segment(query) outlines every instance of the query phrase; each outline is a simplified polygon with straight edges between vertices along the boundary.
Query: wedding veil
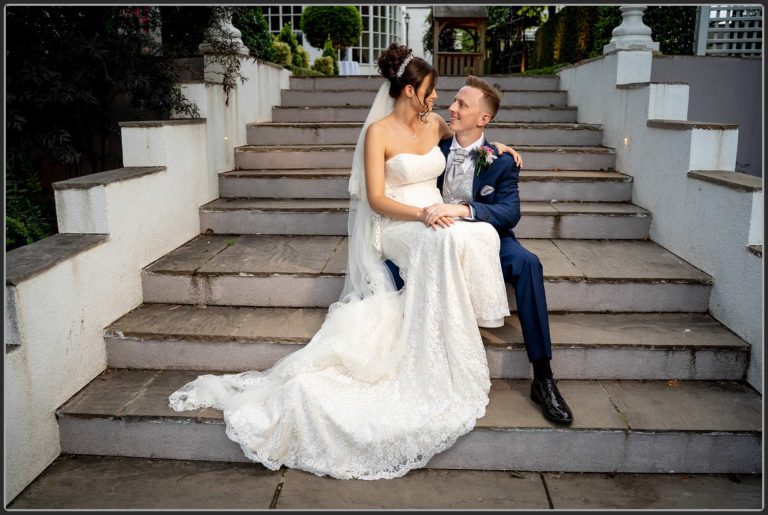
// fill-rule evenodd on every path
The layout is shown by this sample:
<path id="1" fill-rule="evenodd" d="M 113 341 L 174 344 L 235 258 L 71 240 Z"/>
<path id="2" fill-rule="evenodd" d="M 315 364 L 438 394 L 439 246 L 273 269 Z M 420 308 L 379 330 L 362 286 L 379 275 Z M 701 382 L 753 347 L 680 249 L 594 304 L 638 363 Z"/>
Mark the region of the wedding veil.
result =
<path id="1" fill-rule="evenodd" d="M 339 300 L 340 304 L 363 299 L 377 293 L 394 292 L 395 287 L 392 275 L 382 259 L 379 226 L 380 216 L 372 211 L 367 199 L 365 180 L 365 141 L 368 125 L 390 114 L 394 108 L 394 101 L 389 94 L 390 81 L 385 80 L 380 87 L 362 128 L 354 152 L 351 173 L 348 188 L 350 195 L 348 226 L 348 261 L 344 287 Z M 330 310 L 336 309 L 337 305 L 331 305 Z"/>

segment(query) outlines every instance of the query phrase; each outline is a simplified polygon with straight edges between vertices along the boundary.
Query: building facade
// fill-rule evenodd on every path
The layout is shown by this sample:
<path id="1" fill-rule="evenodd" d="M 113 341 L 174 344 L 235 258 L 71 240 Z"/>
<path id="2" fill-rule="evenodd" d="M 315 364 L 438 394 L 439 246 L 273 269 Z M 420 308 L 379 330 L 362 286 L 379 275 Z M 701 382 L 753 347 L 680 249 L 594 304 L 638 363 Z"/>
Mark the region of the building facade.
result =
<path id="1" fill-rule="evenodd" d="M 429 6 L 407 8 L 396 5 L 358 5 L 363 23 L 363 31 L 357 45 L 348 48 L 339 56 L 339 60 L 357 63 L 354 68 L 359 75 L 374 75 L 378 73 L 376 64 L 379 54 L 394 41 L 404 44 L 407 42 L 417 56 L 423 56 L 420 34 L 424 31 L 423 25 L 429 12 Z M 308 52 L 311 62 L 322 54 L 322 49 L 315 48 L 305 41 L 300 26 L 301 15 L 305 6 L 301 5 L 273 5 L 261 7 L 272 33 L 277 34 L 285 23 L 290 22 L 299 41 Z M 408 33 L 405 32 L 408 24 Z"/>

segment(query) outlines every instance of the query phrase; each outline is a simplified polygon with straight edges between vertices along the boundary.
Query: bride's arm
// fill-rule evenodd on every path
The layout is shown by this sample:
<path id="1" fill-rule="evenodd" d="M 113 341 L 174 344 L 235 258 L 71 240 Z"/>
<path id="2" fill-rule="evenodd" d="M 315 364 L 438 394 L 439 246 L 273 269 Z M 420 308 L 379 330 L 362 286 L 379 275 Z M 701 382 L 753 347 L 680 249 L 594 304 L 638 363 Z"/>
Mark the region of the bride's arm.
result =
<path id="1" fill-rule="evenodd" d="M 374 123 L 368 127 L 365 139 L 365 177 L 367 197 L 371 209 L 377 213 L 394 219 L 407 220 L 415 220 L 425 222 L 426 218 L 426 211 L 422 208 L 401 203 L 389 198 L 385 194 L 385 174 L 384 170 L 386 129 Z"/>
<path id="2" fill-rule="evenodd" d="M 433 112 L 432 115 L 437 121 L 439 134 L 439 141 L 448 138 L 453 138 L 455 133 L 444 119 L 440 116 Z M 492 142 L 492 145 L 496 146 L 501 153 L 509 153 L 513 158 L 518 167 L 522 167 L 523 163 L 522 158 L 513 148 L 498 142 Z"/>
<path id="3" fill-rule="evenodd" d="M 439 141 L 447 138 L 453 138 L 455 134 L 448 124 L 445 119 L 433 112 L 432 117 L 437 120 L 439 136 Z"/>

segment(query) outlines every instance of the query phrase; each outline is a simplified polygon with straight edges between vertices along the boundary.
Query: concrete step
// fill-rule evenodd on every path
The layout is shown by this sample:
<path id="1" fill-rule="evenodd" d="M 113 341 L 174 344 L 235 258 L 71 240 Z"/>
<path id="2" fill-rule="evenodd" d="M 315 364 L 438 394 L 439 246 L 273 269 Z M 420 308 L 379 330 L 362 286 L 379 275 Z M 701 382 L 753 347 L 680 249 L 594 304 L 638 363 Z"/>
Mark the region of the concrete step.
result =
<path id="1" fill-rule="evenodd" d="M 333 145 L 243 145 L 235 148 L 235 168 L 239 170 L 246 169 L 300 169 L 323 168 L 351 168 L 355 144 Z M 599 146 L 530 146 L 513 144 L 512 146 L 524 157 L 524 166 L 526 170 L 614 170 L 616 154 L 613 148 Z"/>
<path id="2" fill-rule="evenodd" d="M 298 122 L 296 123 L 256 123 L 247 125 L 247 144 L 252 145 L 300 145 L 304 144 L 321 145 L 356 144 L 363 123 L 342 123 L 334 122 L 328 123 Z M 602 129 L 600 125 L 586 124 L 538 123 L 532 124 L 499 122 L 489 125 L 485 133 L 489 141 L 510 141 L 518 145 L 599 146 L 602 142 Z"/>
<path id="3" fill-rule="evenodd" d="M 379 76 L 346 76 L 342 77 L 290 77 L 290 90 L 324 91 L 329 90 L 345 90 L 368 89 L 377 90 L 385 79 Z M 507 75 L 493 75 L 481 77 L 491 84 L 498 84 L 502 90 L 559 90 L 559 77 L 555 75 L 543 76 L 532 76 L 528 77 Z M 466 77 L 452 77 L 444 76 L 438 78 L 437 85 L 439 89 L 458 91 L 465 83 Z"/>
<path id="4" fill-rule="evenodd" d="M 310 198 L 340 199 L 349 197 L 348 193 L 349 169 L 329 168 L 331 169 L 265 170 L 233 170 L 219 174 L 219 192 L 222 198 L 269 198 L 273 199 Z M 632 177 L 617 172 L 595 171 L 537 171 L 521 170 L 520 175 L 519 190 L 522 201 L 543 201 L 630 202 L 632 193 Z"/>
<path id="5" fill-rule="evenodd" d="M 363 123 L 370 109 L 370 102 L 369 105 L 325 107 L 311 107 L 303 106 L 297 107 L 275 106 L 272 110 L 272 121 L 285 123 L 302 122 L 354 122 Z M 494 122 L 553 123 L 577 123 L 577 107 L 551 106 L 547 105 L 539 106 L 517 106 L 513 107 L 501 105 Z M 448 109 L 438 107 L 434 111 L 444 118 L 449 118 Z"/>
<path id="6" fill-rule="evenodd" d="M 730 381 L 686 381 L 670 384 L 665 381 L 560 380 L 558 386 L 574 412 L 574 425 L 563 429 L 548 422 L 528 396 L 530 381 L 493 379 L 486 414 L 450 448 L 432 458 L 426 466 L 435 469 L 513 470 L 600 472 L 691 473 L 761 473 L 762 405 L 760 395 L 743 383 Z M 106 370 L 56 411 L 62 454 L 144 457 L 190 460 L 246 462 L 240 447 L 226 437 L 222 413 L 212 408 L 177 413 L 168 407 L 168 395 L 199 375 L 199 371 Z"/>
<path id="7" fill-rule="evenodd" d="M 319 91 L 281 90 L 281 106 L 292 107 L 306 107 L 315 106 L 322 107 L 371 105 L 377 93 L 377 89 L 366 89 L 362 90 L 329 90 Z M 567 100 L 567 92 L 558 90 L 541 90 L 537 91 L 523 90 L 508 90 L 502 93 L 502 105 L 509 106 L 566 106 Z M 434 105 L 438 108 L 447 108 L 452 103 L 457 90 L 438 90 Z"/>
<path id="8" fill-rule="evenodd" d="M 304 346 L 320 328 L 327 311 L 321 308 L 265 308 L 241 306 L 197 306 L 173 304 L 144 304 L 119 319 L 104 330 L 108 367 L 113 368 L 221 371 L 264 370 L 273 366 L 276 360 Z M 558 379 L 743 379 L 750 346 L 707 314 L 635 313 L 629 314 L 577 313 L 552 313 L 549 318 L 553 350 L 552 367 Z M 529 378 L 530 369 L 518 318 L 511 315 L 503 328 L 481 329 L 492 378 Z"/>
<path id="9" fill-rule="evenodd" d="M 237 236 L 200 235 L 142 270 L 143 298 L 146 303 L 279 307 L 326 307 L 338 300 L 343 286 L 347 255 L 346 238 L 339 236 L 242 235 Z M 712 281 L 709 276 L 651 241 L 595 240 L 556 240 L 521 240 L 524 246 L 539 257 L 543 266 L 548 307 L 551 312 L 707 312 Z M 510 285 L 507 290 L 511 311 L 516 311 L 514 291 Z"/>
<path id="10" fill-rule="evenodd" d="M 216 234 L 242 234 L 347 235 L 347 217 L 349 201 L 344 199 L 271 199 L 249 198 L 220 198 L 200 207 L 201 231 L 211 230 Z M 650 212 L 631 203 L 589 202 L 521 202 L 522 218 L 515 228 L 516 236 L 526 238 L 644 239 L 648 237 L 651 220 Z"/>

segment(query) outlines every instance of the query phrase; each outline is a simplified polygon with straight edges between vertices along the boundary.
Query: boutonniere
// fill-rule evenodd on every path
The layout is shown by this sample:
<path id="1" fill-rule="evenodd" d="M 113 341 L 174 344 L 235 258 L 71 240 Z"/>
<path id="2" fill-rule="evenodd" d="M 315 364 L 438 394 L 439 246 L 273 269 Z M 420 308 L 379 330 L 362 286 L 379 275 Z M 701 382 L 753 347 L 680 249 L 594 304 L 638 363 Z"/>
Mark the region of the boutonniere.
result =
<path id="1" fill-rule="evenodd" d="M 485 145 L 474 148 L 470 153 L 471 157 L 475 160 L 475 172 L 477 176 L 491 167 L 494 160 L 498 158 L 494 148 Z"/>

